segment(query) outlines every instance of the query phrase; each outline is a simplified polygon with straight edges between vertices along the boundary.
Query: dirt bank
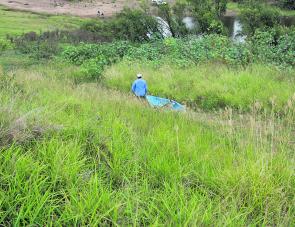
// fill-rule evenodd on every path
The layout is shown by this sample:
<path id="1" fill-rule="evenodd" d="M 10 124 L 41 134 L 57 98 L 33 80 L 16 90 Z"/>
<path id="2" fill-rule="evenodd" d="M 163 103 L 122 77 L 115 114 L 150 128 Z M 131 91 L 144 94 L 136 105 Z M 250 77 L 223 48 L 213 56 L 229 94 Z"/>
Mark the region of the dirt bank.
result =
<path id="1" fill-rule="evenodd" d="M 100 1 L 96 0 L 92 0 L 80 2 L 71 2 L 64 0 L 0 0 L 0 4 L 12 9 L 29 11 L 39 13 L 54 14 L 66 14 L 83 17 L 95 17 L 99 16 L 108 17 L 113 15 L 121 11 L 125 7 L 134 7 L 138 4 L 136 0 L 102 0 Z"/>

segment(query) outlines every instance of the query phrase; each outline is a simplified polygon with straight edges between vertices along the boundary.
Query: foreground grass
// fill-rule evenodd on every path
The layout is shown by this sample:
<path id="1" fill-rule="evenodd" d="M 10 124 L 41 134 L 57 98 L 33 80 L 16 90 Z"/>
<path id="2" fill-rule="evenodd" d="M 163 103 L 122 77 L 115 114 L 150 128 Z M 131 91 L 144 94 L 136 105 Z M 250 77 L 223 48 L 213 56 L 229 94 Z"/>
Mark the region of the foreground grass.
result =
<path id="1" fill-rule="evenodd" d="M 259 102 L 262 108 L 272 109 L 272 102 L 276 103 L 275 110 L 282 111 L 286 105 L 288 100 L 292 97 L 295 91 L 294 79 L 295 74 L 294 70 L 289 71 L 279 70 L 267 66 L 257 65 L 250 66 L 245 69 L 230 69 L 221 64 L 204 64 L 194 67 L 184 69 L 172 66 L 171 64 L 158 66 L 153 66 L 148 64 L 123 62 L 116 65 L 112 66 L 106 71 L 104 76 L 108 87 L 115 88 L 124 91 L 130 91 L 131 82 L 135 79 L 135 75 L 139 72 L 143 73 L 144 77 L 147 81 L 149 86 L 149 92 L 154 95 L 165 96 L 175 100 L 182 101 L 191 106 L 209 110 L 223 108 L 227 106 L 245 111 L 249 111 L 255 102 Z"/>
<path id="2" fill-rule="evenodd" d="M 72 69 L 54 66 L 37 66 L 33 69 L 19 70 L 6 74 L 2 73 L 0 83 L 0 130 L 1 151 L 0 158 L 0 223 L 7 225 L 151 225 L 240 225 L 272 225 L 291 226 L 295 225 L 294 194 L 294 147 L 292 141 L 292 124 L 270 115 L 264 119 L 254 113 L 248 118 L 236 120 L 229 110 L 219 116 L 200 118 L 194 113 L 180 114 L 154 110 L 130 96 L 101 88 L 94 84 L 85 84 L 75 85 L 71 81 L 56 79 L 57 75 L 71 75 Z"/>
<path id="3" fill-rule="evenodd" d="M 56 16 L 41 14 L 31 13 L 18 11 L 10 10 L 0 5 L 0 38 L 3 38 L 7 35 L 19 35 L 23 33 L 32 31 L 39 32 L 57 29 L 69 29 L 78 28 L 84 21 L 89 19 L 84 19 L 77 17 L 59 15 L 61 16 Z"/>

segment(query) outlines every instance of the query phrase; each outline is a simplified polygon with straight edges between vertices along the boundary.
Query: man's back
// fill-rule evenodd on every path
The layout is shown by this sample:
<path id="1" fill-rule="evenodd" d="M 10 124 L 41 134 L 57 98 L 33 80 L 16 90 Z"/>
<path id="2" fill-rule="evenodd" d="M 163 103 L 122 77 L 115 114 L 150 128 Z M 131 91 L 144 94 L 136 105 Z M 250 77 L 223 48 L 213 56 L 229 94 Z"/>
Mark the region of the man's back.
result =
<path id="1" fill-rule="evenodd" d="M 132 90 L 135 94 L 136 96 L 143 97 L 147 94 L 147 86 L 146 81 L 140 78 L 140 79 L 135 80 L 132 85 Z"/>

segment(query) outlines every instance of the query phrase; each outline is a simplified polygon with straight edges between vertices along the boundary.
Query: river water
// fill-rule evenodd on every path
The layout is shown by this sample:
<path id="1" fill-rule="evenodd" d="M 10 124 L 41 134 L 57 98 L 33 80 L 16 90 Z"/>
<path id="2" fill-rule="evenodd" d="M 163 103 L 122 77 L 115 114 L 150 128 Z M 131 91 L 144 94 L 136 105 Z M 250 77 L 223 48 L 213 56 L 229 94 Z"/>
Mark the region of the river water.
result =
<path id="1" fill-rule="evenodd" d="M 246 37 L 247 36 L 242 35 L 243 28 L 241 23 L 238 17 L 236 16 L 225 16 L 221 19 L 223 23 L 228 30 L 229 33 L 228 34 L 231 39 L 237 42 L 244 42 Z M 197 25 L 198 27 L 196 20 L 192 17 L 185 17 L 183 20 L 183 22 L 189 30 L 190 29 L 194 29 Z M 286 26 L 289 27 L 293 25 L 295 25 L 295 17 L 281 17 L 281 24 Z"/>
<path id="2" fill-rule="evenodd" d="M 242 25 L 240 21 L 237 17 L 233 16 L 225 16 L 221 19 L 224 25 L 228 30 L 228 34 L 229 36 L 233 41 L 242 43 L 245 42 L 246 36 L 241 34 L 243 30 Z"/>
<path id="3" fill-rule="evenodd" d="M 245 42 L 246 36 L 242 34 L 243 28 L 242 24 L 237 16 L 223 16 L 221 20 L 228 31 L 228 36 L 235 42 L 241 43 Z M 169 26 L 165 20 L 164 20 L 160 17 L 156 17 L 157 20 L 162 31 L 162 35 L 165 37 L 171 37 L 172 35 Z M 186 28 L 190 30 L 197 29 L 198 25 L 198 22 L 192 17 L 184 17 L 182 21 L 185 24 Z M 294 25 L 295 27 L 295 18 L 294 16 L 292 17 L 281 17 L 281 24 L 286 26 L 289 27 Z M 149 36 L 151 35 L 150 33 Z"/>
<path id="4" fill-rule="evenodd" d="M 222 21 L 229 32 L 229 37 L 230 37 L 235 41 L 240 42 L 244 42 L 246 37 L 246 36 L 241 35 L 243 28 L 241 23 L 237 16 L 224 16 L 223 18 L 222 16 Z M 295 17 L 290 17 L 292 16 L 286 17 L 288 16 L 281 17 L 280 24 L 289 27 L 295 25 Z"/>

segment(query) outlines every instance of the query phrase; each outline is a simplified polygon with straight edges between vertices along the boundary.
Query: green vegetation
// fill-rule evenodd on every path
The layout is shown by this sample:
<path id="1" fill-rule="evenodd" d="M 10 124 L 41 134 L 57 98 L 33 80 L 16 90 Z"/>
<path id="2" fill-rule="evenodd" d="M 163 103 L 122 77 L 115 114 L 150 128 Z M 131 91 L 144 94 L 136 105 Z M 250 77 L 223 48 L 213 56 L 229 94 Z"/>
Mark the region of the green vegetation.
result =
<path id="1" fill-rule="evenodd" d="M 243 31 L 244 33 L 253 35 L 254 34 L 256 29 L 259 28 L 272 28 L 279 25 L 280 19 L 280 14 L 278 10 L 265 4 L 261 4 L 253 3 L 243 7 L 241 10 L 241 20 L 243 24 Z"/>
<path id="2" fill-rule="evenodd" d="M 275 5 L 270 5 L 269 7 L 273 10 L 274 10 L 278 11 L 281 16 L 295 16 L 295 10 L 288 9 L 284 8 L 281 8 Z M 238 3 L 239 2 L 228 2 L 227 7 L 227 9 L 238 14 L 240 14 L 240 11 L 241 9 Z"/>
<path id="3" fill-rule="evenodd" d="M 84 19 L 73 21 L 70 32 L 66 29 L 72 18 L 64 16 L 51 17 L 21 12 L 0 11 L 14 14 L 17 21 L 40 21 L 37 28 L 28 23 L 23 26 L 0 28 L 0 105 L 0 225 L 9 226 L 209 226 L 295 226 L 295 154 L 294 132 L 295 108 L 295 29 L 277 28 L 257 28 L 245 43 L 235 43 L 225 36 L 217 35 L 214 10 L 210 9 L 207 15 L 203 12 L 209 23 L 204 28 L 207 32 L 202 37 L 190 36 L 178 31 L 179 38 L 165 38 L 156 34 L 151 40 L 147 39 L 146 31 L 159 32 L 151 16 L 140 11 L 125 11 L 117 17 L 106 21 L 83 23 Z M 153 109 L 144 101 L 136 98 L 130 94 L 130 85 L 140 71 L 148 83 L 150 93 L 175 99 L 188 105 L 186 112 L 174 112 L 164 109 Z M 179 19 L 177 10 L 167 8 L 173 21 Z M 9 40 L 3 39 L 7 35 L 22 34 Z"/>
<path id="4" fill-rule="evenodd" d="M 78 46 L 70 46 L 64 49 L 62 53 L 62 58 L 76 65 L 81 65 L 81 75 L 83 79 L 92 78 L 100 78 L 105 66 L 113 64 L 123 59 L 128 61 L 127 65 L 140 61 L 156 67 L 163 65 L 174 65 L 173 70 L 182 71 L 184 67 L 194 67 L 202 63 L 218 62 L 221 64 L 236 68 L 245 67 L 252 63 L 265 63 L 272 66 L 286 67 L 291 69 L 295 64 L 294 58 L 295 42 L 295 32 L 282 31 L 282 35 L 275 30 L 266 32 L 262 31 L 258 31 L 249 43 L 241 44 L 232 43 L 228 38 L 216 35 L 211 35 L 200 38 L 176 39 L 172 38 L 158 41 L 141 44 L 134 44 L 127 42 L 115 42 L 111 44 L 82 44 Z M 217 105 L 210 108 L 216 108 L 221 107 Z M 186 97 L 186 101 L 192 97 Z M 221 105 L 230 104 L 226 102 Z M 178 92 L 172 91 L 175 95 Z M 180 78 L 185 80 L 185 76 Z M 243 105 L 243 109 L 247 106 Z M 231 107 L 237 107 L 237 105 Z"/>
<path id="5" fill-rule="evenodd" d="M 77 17 L 65 16 L 52 16 L 41 14 L 30 13 L 26 12 L 22 12 L 10 10 L 0 5 L 0 38 L 4 38 L 7 34 L 12 35 L 19 35 L 23 33 L 34 31 L 39 32 L 58 29 L 71 29 L 78 28 L 85 20 L 87 21 L 89 19 L 82 19 Z"/>
<path id="6" fill-rule="evenodd" d="M 233 11 L 237 13 L 239 13 L 240 10 L 238 2 L 228 2 L 227 5 L 227 9 Z"/>
<path id="7" fill-rule="evenodd" d="M 7 74 L 1 75 L 0 85 L 1 115 L 1 201 L 1 213 L 0 222 L 6 225 L 95 225 L 99 224 L 130 225 L 245 225 L 251 224 L 264 225 L 294 225 L 294 152 L 292 128 L 288 122 L 292 122 L 294 109 L 290 108 L 288 117 L 280 120 L 270 114 L 267 118 L 254 114 L 236 119 L 230 110 L 217 115 L 180 114 L 152 110 L 130 96 L 98 87 L 94 84 L 75 85 L 69 81 L 64 81 L 60 76 L 70 76 L 72 71 L 57 65 L 43 66 L 25 70 L 17 70 L 13 75 Z"/>
<path id="8" fill-rule="evenodd" d="M 284 9 L 293 10 L 295 10 L 295 2 L 292 0 L 277 0 L 276 3 L 276 5 Z"/>
<path id="9" fill-rule="evenodd" d="M 289 10 L 283 9 L 279 9 L 280 14 L 283 16 L 295 16 L 295 10 Z"/>
<path id="10" fill-rule="evenodd" d="M 137 72 L 142 72 L 146 79 L 150 85 L 149 89 L 152 94 L 186 102 L 190 106 L 194 108 L 201 108 L 207 110 L 218 109 L 222 109 L 227 106 L 244 111 L 249 111 L 255 102 L 260 102 L 261 108 L 272 109 L 272 98 L 276 103 L 275 110 L 279 111 L 283 111 L 287 102 L 293 95 L 295 91 L 294 79 L 295 71 L 287 72 L 281 71 L 265 66 L 254 65 L 245 69 L 229 69 L 225 66 L 221 64 L 203 64 L 185 69 L 176 67 L 172 65 L 154 66 L 150 64 L 145 64 L 130 62 L 123 62 L 107 69 L 104 75 L 107 86 L 114 87 L 126 92 L 130 91 L 130 84 Z"/>

